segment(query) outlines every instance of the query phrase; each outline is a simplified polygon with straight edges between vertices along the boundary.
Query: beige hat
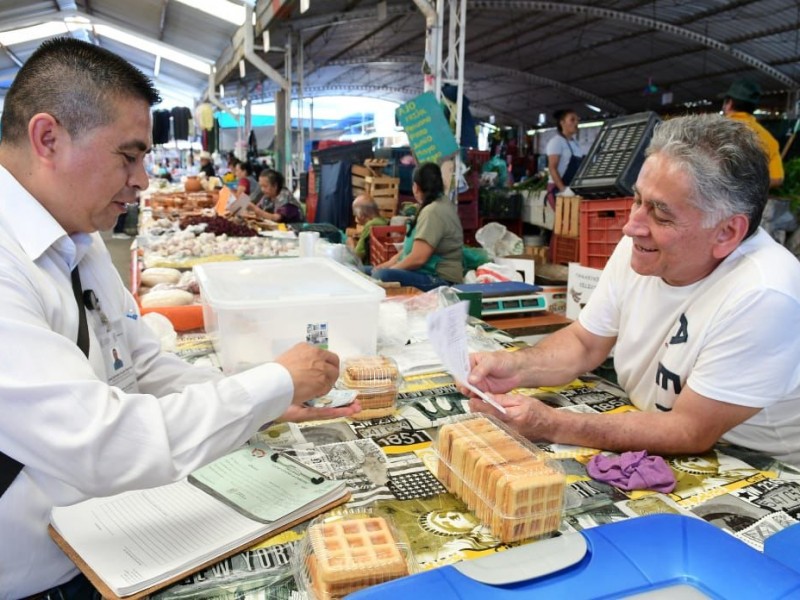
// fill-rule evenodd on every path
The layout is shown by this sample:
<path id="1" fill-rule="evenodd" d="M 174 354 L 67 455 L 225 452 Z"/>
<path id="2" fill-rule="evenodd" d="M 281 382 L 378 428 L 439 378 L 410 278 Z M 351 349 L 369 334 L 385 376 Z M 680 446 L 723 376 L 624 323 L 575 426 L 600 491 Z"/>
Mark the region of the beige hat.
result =
<path id="1" fill-rule="evenodd" d="M 207 151 L 201 151 L 199 155 L 199 158 L 202 159 L 206 159 L 210 160 L 212 157 L 211 153 Z"/>

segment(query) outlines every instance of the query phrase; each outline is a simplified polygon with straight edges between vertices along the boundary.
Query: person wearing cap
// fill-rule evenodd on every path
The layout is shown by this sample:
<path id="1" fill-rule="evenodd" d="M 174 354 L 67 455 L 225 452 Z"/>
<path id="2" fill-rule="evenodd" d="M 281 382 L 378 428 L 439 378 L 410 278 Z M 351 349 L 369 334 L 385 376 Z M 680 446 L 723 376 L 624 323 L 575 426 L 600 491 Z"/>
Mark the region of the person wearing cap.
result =
<path id="1" fill-rule="evenodd" d="M 784 178 L 784 170 L 778 142 L 755 118 L 753 114 L 761 98 L 761 86 L 757 83 L 746 79 L 742 79 L 733 82 L 728 90 L 722 95 L 723 99 L 722 111 L 726 117 L 743 122 L 756 133 L 768 158 L 770 182 L 770 188 L 776 188 L 782 185 Z"/>
<path id="2" fill-rule="evenodd" d="M 200 172 L 205 174 L 207 178 L 215 177 L 216 173 L 211 154 L 207 151 L 202 151 L 199 156 L 200 164 Z"/>

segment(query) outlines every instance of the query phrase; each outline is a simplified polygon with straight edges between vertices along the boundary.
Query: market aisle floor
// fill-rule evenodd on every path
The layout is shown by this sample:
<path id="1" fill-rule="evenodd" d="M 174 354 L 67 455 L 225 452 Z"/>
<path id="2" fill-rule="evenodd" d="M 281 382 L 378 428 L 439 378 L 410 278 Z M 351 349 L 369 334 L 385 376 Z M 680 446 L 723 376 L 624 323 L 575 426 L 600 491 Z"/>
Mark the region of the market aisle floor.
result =
<path id="1" fill-rule="evenodd" d="M 113 239 L 111 231 L 101 232 L 101 235 L 111 255 L 114 264 L 121 276 L 126 287 L 130 288 L 130 247 L 135 238 L 119 239 Z"/>

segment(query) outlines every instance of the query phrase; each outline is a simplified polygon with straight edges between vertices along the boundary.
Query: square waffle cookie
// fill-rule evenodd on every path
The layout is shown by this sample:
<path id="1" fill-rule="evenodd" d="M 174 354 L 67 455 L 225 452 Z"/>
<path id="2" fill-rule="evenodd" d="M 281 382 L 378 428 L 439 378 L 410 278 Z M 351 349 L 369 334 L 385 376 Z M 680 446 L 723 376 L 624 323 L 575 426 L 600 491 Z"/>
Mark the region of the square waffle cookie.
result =
<path id="1" fill-rule="evenodd" d="M 386 520 L 381 517 L 365 517 L 322 523 L 310 527 L 308 533 L 313 553 L 308 556 L 307 565 L 312 587 L 320 600 L 338 599 L 357 590 L 409 574 L 405 558 L 398 548 L 396 539 Z"/>

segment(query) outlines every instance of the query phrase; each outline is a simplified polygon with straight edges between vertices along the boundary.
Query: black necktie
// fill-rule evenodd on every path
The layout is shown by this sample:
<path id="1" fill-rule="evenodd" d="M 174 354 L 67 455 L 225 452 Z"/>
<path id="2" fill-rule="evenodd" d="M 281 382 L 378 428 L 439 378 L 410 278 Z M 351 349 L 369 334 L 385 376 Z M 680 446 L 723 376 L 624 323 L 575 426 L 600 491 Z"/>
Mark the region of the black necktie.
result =
<path id="1" fill-rule="evenodd" d="M 90 345 L 86 314 L 83 299 L 83 292 L 77 264 L 71 274 L 73 291 L 79 312 L 79 327 L 77 345 L 88 358 L 89 355 L 89 343 Z"/>

